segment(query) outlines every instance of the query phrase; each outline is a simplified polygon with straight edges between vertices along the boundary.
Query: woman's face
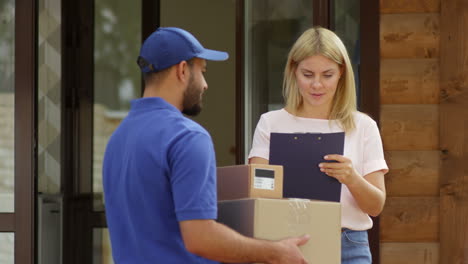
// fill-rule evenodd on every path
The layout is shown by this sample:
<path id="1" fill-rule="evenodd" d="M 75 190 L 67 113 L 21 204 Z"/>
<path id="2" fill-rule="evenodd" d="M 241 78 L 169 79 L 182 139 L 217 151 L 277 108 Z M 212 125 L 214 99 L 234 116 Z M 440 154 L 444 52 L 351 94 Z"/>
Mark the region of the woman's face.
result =
<path id="1" fill-rule="evenodd" d="M 306 58 L 299 63 L 295 73 L 296 79 L 300 94 L 302 95 L 305 109 L 316 109 L 316 110 L 329 112 L 332 102 L 341 74 L 340 66 L 333 61 L 321 55 L 315 55 Z"/>

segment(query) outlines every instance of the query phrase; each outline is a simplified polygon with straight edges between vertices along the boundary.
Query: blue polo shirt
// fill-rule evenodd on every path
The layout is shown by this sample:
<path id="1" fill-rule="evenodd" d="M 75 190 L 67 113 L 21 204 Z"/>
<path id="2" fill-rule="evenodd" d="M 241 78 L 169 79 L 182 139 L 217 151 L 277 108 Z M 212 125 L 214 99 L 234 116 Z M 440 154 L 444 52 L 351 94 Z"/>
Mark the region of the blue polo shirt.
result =
<path id="1" fill-rule="evenodd" d="M 179 227 L 179 221 L 195 219 L 217 219 L 216 170 L 215 154 L 211 138 L 208 132 L 195 122 L 183 116 L 179 110 L 161 98 L 154 97 L 137 99 L 131 102 L 131 110 L 110 138 L 105 152 L 103 168 L 103 180 L 106 214 L 112 247 L 113 256 L 115 264 L 194 263 L 216 263 L 190 253 L 185 248 Z"/>

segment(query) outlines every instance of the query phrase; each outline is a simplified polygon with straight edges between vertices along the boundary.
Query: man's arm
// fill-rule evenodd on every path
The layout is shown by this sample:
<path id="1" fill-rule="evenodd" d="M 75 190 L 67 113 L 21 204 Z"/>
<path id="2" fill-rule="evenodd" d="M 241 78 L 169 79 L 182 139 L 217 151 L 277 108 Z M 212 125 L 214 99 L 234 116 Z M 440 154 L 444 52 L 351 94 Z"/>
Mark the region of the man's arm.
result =
<path id="1" fill-rule="evenodd" d="M 179 222 L 180 227 L 184 243 L 188 251 L 192 253 L 208 259 L 230 263 L 257 262 L 263 263 L 278 264 L 286 263 L 291 264 L 302 264 L 307 263 L 300 251 L 299 246 L 303 245 L 309 240 L 309 236 L 290 238 L 278 241 L 271 241 L 255 239 L 246 237 L 240 234 L 226 226 L 213 220 L 188 220 Z"/>

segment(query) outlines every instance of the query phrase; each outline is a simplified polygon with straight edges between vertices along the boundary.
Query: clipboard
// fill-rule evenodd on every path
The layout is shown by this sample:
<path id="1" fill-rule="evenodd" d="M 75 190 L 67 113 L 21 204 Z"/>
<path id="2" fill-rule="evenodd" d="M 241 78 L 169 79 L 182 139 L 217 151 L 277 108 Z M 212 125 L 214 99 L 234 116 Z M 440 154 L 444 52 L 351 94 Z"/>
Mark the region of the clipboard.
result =
<path id="1" fill-rule="evenodd" d="M 344 149 L 345 132 L 337 133 L 271 133 L 270 140 L 270 146 L 269 163 L 273 165 L 282 165 L 284 170 L 283 179 L 283 198 L 298 198 L 329 201 L 340 202 L 341 190 L 341 184 L 338 180 L 323 173 L 318 166 L 320 162 L 326 162 L 323 157 L 328 154 L 338 154 L 343 155 Z"/>

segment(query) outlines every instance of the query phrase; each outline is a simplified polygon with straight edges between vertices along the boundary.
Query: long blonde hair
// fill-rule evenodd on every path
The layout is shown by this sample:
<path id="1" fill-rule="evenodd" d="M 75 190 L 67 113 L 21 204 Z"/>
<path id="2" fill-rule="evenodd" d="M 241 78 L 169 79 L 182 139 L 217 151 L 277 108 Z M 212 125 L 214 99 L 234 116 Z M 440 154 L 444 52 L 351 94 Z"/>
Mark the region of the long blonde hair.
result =
<path id="1" fill-rule="evenodd" d="M 283 88 L 283 94 L 286 104 L 286 109 L 296 115 L 298 110 L 303 104 L 303 99 L 299 91 L 296 80 L 295 72 L 300 62 L 308 57 L 316 55 L 321 55 L 337 63 L 343 71 L 337 86 L 336 92 L 333 98 L 329 119 L 338 121 L 345 132 L 352 131 L 355 127 L 353 115 L 356 110 L 356 91 L 353 71 L 348 54 L 344 45 L 338 36 L 330 30 L 320 27 L 314 27 L 304 32 L 297 40 L 292 47 L 289 53 L 284 73 Z"/>

